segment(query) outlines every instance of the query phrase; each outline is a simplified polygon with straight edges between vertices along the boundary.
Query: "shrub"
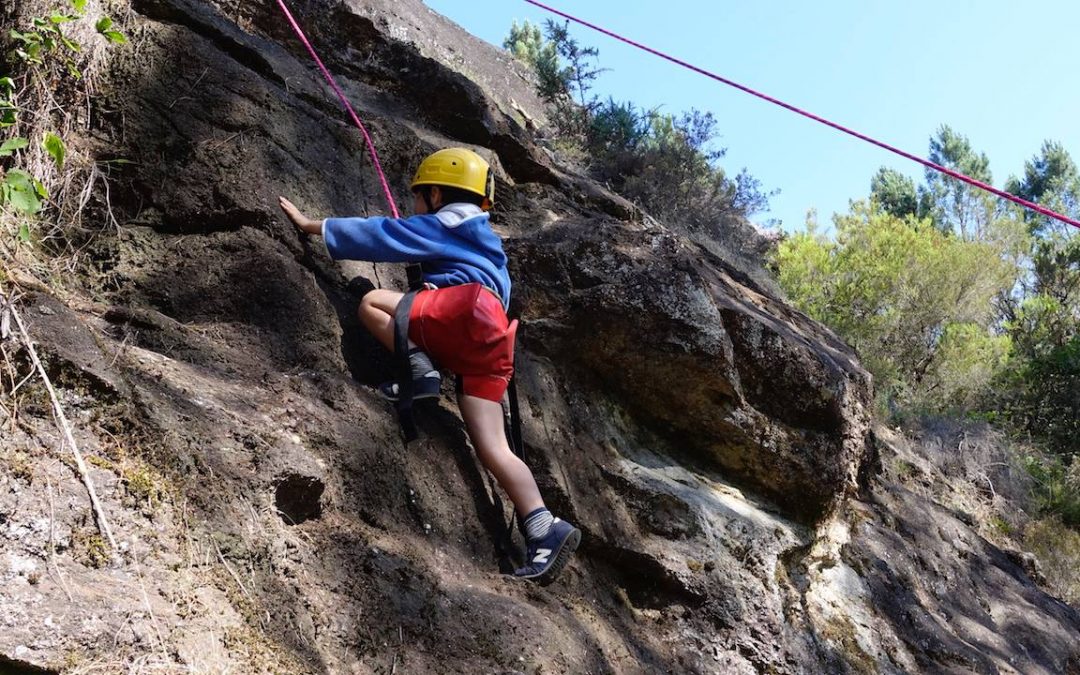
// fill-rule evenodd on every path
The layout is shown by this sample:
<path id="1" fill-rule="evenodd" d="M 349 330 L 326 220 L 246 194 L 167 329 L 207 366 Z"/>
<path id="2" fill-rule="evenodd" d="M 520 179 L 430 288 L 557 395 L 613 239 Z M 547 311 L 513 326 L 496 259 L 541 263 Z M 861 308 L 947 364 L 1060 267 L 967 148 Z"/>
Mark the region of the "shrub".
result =
<path id="1" fill-rule="evenodd" d="M 550 105 L 549 115 L 556 137 L 556 144 L 584 158 L 594 176 L 662 221 L 721 241 L 726 219 L 767 210 L 769 194 L 763 191 L 759 182 L 744 170 L 733 180 L 716 164 L 726 151 L 713 145 L 717 136 L 715 116 L 695 110 L 678 116 L 641 109 L 631 102 L 599 101 L 591 93 L 592 82 L 603 70 L 588 64 L 597 56 L 597 49 L 581 47 L 569 34 L 567 25 L 548 21 L 542 36 L 539 28 L 526 22 L 523 26 L 514 24 L 503 46 L 534 69 L 537 75 L 537 91 Z"/>
<path id="2" fill-rule="evenodd" d="M 1041 456 L 1032 454 L 1024 458 L 1025 467 L 1034 481 L 1033 496 L 1037 508 L 1040 513 L 1059 519 L 1063 524 L 1080 529 L 1080 461 L 1055 455 Z"/>
<path id="3" fill-rule="evenodd" d="M 77 228 L 94 181 L 75 189 L 76 176 L 86 171 L 86 166 L 73 166 L 70 152 L 62 137 L 79 123 L 76 110 L 84 108 L 92 90 L 91 76 L 82 69 L 92 62 L 92 52 L 114 43 L 126 43 L 126 36 L 114 28 L 111 17 L 99 15 L 93 25 L 99 37 L 95 39 L 96 45 L 76 42 L 73 27 L 78 22 L 88 23 L 87 0 L 70 0 L 42 15 L 26 17 L 4 35 L 7 61 L 0 77 L 0 195 L 0 237 L 13 239 L 22 245 L 46 242 L 59 251 L 65 238 L 52 235 Z M 26 246 L 16 246 L 14 252 L 17 256 Z M 42 225 L 51 227 L 50 231 L 42 232 Z"/>
<path id="4" fill-rule="evenodd" d="M 1016 270 L 1002 258 L 1001 250 L 992 242 L 968 241 L 939 231 L 929 219 L 893 216 L 876 203 L 854 202 L 850 213 L 836 217 L 836 240 L 818 236 L 811 225 L 807 231 L 782 241 L 774 257 L 780 284 L 797 306 L 835 330 L 854 347 L 875 378 L 879 396 L 889 412 L 964 410 L 986 391 L 1003 362 L 1009 340 L 993 333 L 993 299 L 1013 286 Z"/>
<path id="5" fill-rule="evenodd" d="M 1067 527 L 1058 518 L 1050 517 L 1031 522 L 1026 528 L 1024 534 L 1024 544 L 1037 558 L 1050 590 L 1063 600 L 1075 607 L 1080 607 L 1080 533 Z"/>

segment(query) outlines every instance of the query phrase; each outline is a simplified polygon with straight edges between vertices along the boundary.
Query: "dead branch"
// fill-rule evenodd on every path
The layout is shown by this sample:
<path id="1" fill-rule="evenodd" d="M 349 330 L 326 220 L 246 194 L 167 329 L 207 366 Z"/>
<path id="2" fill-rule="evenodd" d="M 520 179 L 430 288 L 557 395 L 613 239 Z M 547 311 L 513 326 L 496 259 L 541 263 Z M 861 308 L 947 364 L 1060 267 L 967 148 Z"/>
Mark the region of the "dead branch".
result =
<path id="1" fill-rule="evenodd" d="M 250 599 L 251 597 L 246 588 L 241 581 L 239 577 L 225 559 L 215 540 L 213 543 L 219 559 L 222 564 L 230 574 L 245 596 Z"/>
<path id="2" fill-rule="evenodd" d="M 20 315 L 12 303 L 7 303 L 7 307 L 16 323 L 24 343 L 35 367 L 42 379 L 50 396 L 56 418 L 72 451 L 82 480 L 88 492 L 97 525 L 109 543 L 114 559 L 119 560 L 118 548 L 104 511 L 99 501 L 92 481 L 82 455 L 74 438 L 72 430 L 56 392 L 37 354 L 30 336 Z"/>

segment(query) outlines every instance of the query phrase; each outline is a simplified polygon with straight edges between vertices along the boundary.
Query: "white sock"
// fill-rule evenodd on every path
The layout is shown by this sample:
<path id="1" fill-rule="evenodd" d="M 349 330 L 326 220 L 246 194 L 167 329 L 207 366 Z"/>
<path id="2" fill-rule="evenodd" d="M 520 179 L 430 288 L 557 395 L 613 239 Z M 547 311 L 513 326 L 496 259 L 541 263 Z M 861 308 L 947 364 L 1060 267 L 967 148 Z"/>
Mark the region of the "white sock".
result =
<path id="1" fill-rule="evenodd" d="M 549 532 L 554 520 L 553 516 L 547 508 L 541 507 L 528 514 L 525 518 L 524 523 L 527 539 L 531 541 L 539 540 L 546 536 Z"/>

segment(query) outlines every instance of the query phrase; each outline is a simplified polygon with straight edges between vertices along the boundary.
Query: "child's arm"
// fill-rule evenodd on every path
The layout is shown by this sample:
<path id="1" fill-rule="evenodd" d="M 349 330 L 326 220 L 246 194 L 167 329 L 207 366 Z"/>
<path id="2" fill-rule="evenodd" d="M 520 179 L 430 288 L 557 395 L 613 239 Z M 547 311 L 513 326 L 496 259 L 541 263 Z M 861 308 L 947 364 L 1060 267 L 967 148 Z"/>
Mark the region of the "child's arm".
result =
<path id="1" fill-rule="evenodd" d="M 286 215 L 302 232 L 324 236 L 328 251 L 333 259 L 364 260 L 374 262 L 419 262 L 440 257 L 446 246 L 446 232 L 435 216 L 416 216 L 406 219 L 382 217 L 356 218 L 331 218 L 321 221 L 309 219 L 297 207 L 284 197 L 279 197 L 279 205 Z"/>
<path id="2" fill-rule="evenodd" d="M 432 215 L 416 215 L 408 218 L 394 218 L 382 216 L 366 217 L 327 218 L 323 224 L 323 234 L 330 256 L 335 259 L 361 260 L 373 262 L 411 263 L 428 261 L 445 257 L 448 235 L 438 219 Z"/>
<path id="3" fill-rule="evenodd" d="M 279 205 L 286 215 L 296 226 L 300 230 L 308 234 L 322 234 L 322 221 L 311 220 L 301 213 L 297 207 L 284 197 L 279 197 Z"/>

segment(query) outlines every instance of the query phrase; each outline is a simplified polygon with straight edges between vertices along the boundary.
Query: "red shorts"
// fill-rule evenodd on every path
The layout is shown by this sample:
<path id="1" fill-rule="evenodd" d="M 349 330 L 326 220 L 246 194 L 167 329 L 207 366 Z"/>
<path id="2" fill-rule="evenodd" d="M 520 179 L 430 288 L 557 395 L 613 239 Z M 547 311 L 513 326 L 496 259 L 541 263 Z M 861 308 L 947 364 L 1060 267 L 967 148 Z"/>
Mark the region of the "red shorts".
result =
<path id="1" fill-rule="evenodd" d="M 477 282 L 431 290 L 418 291 L 410 313 L 409 338 L 441 366 L 457 374 L 465 394 L 493 401 L 501 401 L 513 372 L 513 353 L 517 321 L 509 322 L 501 302 L 496 295 Z"/>

